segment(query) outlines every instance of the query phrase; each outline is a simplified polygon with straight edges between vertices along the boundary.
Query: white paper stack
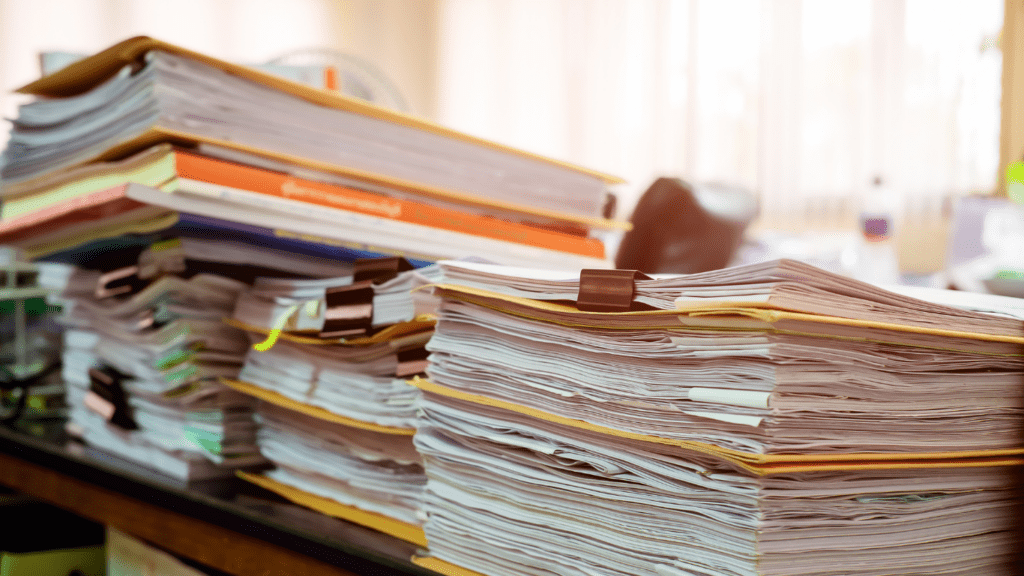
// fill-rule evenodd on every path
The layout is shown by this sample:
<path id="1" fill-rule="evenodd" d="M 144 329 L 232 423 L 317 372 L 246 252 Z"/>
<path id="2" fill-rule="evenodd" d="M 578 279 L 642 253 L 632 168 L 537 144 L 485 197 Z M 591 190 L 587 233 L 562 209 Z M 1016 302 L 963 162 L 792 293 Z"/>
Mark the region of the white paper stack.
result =
<path id="1" fill-rule="evenodd" d="M 588 216 L 600 216 L 609 177 L 489 143 L 360 102 L 292 85 L 247 68 L 240 75 L 239 68 L 167 45 L 134 38 L 45 81 L 57 83 L 63 99 L 38 99 L 21 107 L 6 150 L 0 159 L 5 182 L 14 184 L 94 159 L 116 146 L 142 139 L 156 131 L 227 144 L 291 158 L 299 157 L 325 165 L 339 165 L 370 174 L 385 174 L 394 179 L 479 195 L 484 198 L 506 201 L 513 198 L 523 204 Z M 145 52 L 138 62 L 122 66 L 101 83 L 96 81 L 112 58 L 137 49 L 134 44 L 151 44 L 155 49 Z M 76 73 L 93 78 L 72 78 Z"/>
<path id="2" fill-rule="evenodd" d="M 262 453 L 277 466 L 264 474 L 268 478 L 344 505 L 393 518 L 412 525 L 421 525 L 420 511 L 426 478 L 420 457 L 413 445 L 411 435 L 399 435 L 329 422 L 265 402 L 259 408 L 259 442 Z"/>
<path id="3" fill-rule="evenodd" d="M 986 303 L 999 317 L 907 298 L 784 261 L 773 266 L 741 268 L 700 276 L 635 280 L 633 302 L 644 301 L 646 310 L 589 313 L 574 306 L 580 282 L 566 275 L 448 263 L 438 292 L 443 298 L 431 353 L 416 440 L 428 473 L 425 529 L 431 556 L 417 561 L 437 569 L 492 575 L 660 575 L 1013 574 L 1019 504 L 1012 467 L 1024 463 L 1024 359 L 1020 323 L 1007 302 Z"/>
<path id="4" fill-rule="evenodd" d="M 264 352 L 251 350 L 238 379 L 277 393 L 295 401 L 321 408 L 337 415 L 383 426 L 412 429 L 415 421 L 415 402 L 419 390 L 408 385 L 405 378 L 396 376 L 399 363 L 397 354 L 387 346 L 372 346 L 374 356 L 352 357 L 351 352 L 363 352 L 360 348 L 304 345 L 285 341 Z"/>
<path id="5" fill-rule="evenodd" d="M 428 475 L 425 529 L 432 557 L 488 575 L 542 574 L 745 575 L 774 574 L 1010 574 L 1017 538 L 1014 529 L 1019 502 L 1007 468 L 794 472 L 758 477 L 716 458 L 652 443 L 593 433 L 427 393 L 416 445 L 423 455 Z"/>
<path id="6" fill-rule="evenodd" d="M 50 282 L 65 310 L 62 320 L 65 327 L 62 375 L 68 387 L 69 430 L 93 446 L 186 480 L 232 475 L 235 468 L 263 463 L 256 449 L 252 399 L 219 383 L 217 379 L 238 373 L 248 341 L 244 333 L 223 323 L 220 317 L 229 314 L 243 283 L 202 273 L 187 280 L 174 275 L 164 275 L 133 295 L 97 300 L 95 286 L 101 274 L 68 265 L 42 264 L 41 282 Z M 95 371 L 114 376 L 117 394 L 123 394 L 131 426 L 114 418 L 118 403 L 96 393 Z"/>
<path id="7" fill-rule="evenodd" d="M 507 264 L 608 267 L 611 257 L 608 248 L 630 225 L 607 219 L 614 201 L 608 187 L 622 182 L 619 178 L 492 142 L 332 91 L 315 89 L 260 70 L 223 61 L 151 38 L 135 37 L 73 63 L 18 90 L 36 97 L 20 106 L 0 161 L 0 197 L 4 198 L 0 236 L 36 257 L 61 244 L 61 250 L 80 246 L 85 238 L 154 231 L 174 225 L 176 212 L 231 224 L 261 228 L 277 239 L 283 233 L 364 252 L 401 255 L 421 261 L 479 256 Z"/>
<path id="8" fill-rule="evenodd" d="M 353 285 L 353 276 L 305 279 L 268 277 L 257 278 L 252 287 L 241 294 L 234 309 L 233 318 L 241 324 L 264 329 L 281 328 L 295 332 L 320 332 L 324 325 L 327 308 L 324 304 L 325 292 L 328 288 Z M 435 305 L 430 299 L 410 296 L 413 289 L 434 282 L 440 271 L 435 265 L 399 274 L 393 279 L 372 286 L 372 315 L 371 328 L 378 328 L 413 320 L 417 315 L 430 312 Z"/>
<path id="9" fill-rule="evenodd" d="M 379 283 L 360 279 L 359 300 L 347 300 L 335 307 L 329 293 L 354 286 L 352 277 L 307 280 L 303 279 L 259 278 L 239 299 L 231 323 L 249 330 L 253 342 L 237 380 L 224 380 L 229 386 L 263 400 L 259 412 L 259 445 L 263 454 L 276 468 L 259 476 L 242 476 L 300 504 L 334 516 L 354 521 L 423 545 L 421 506 L 426 476 L 413 443 L 419 390 L 406 381 L 426 368 L 425 345 L 433 333 L 434 319 L 422 314 L 436 307 L 431 298 L 410 293 L 412 289 L 431 281 L 437 267 L 399 272 L 394 278 Z M 326 336 L 332 318 L 359 316 L 363 323 L 348 336 Z"/>

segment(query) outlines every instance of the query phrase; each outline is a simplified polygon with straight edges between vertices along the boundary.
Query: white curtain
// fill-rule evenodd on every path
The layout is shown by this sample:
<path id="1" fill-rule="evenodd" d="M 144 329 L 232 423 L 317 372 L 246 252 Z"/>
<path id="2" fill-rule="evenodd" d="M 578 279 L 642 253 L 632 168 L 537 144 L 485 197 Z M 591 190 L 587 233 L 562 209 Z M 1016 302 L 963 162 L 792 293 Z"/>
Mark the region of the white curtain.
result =
<path id="1" fill-rule="evenodd" d="M 621 191 L 626 209 L 655 177 L 663 175 L 740 184 L 761 195 L 764 213 L 790 219 L 795 214 L 855 211 L 859 200 L 874 189 L 905 200 L 906 205 L 938 207 L 944 197 L 993 188 L 997 173 L 1001 58 L 995 43 L 1002 23 L 1002 0 L 443 0 L 440 11 L 438 117 L 441 122 L 472 133 L 626 177 L 632 183 Z"/>

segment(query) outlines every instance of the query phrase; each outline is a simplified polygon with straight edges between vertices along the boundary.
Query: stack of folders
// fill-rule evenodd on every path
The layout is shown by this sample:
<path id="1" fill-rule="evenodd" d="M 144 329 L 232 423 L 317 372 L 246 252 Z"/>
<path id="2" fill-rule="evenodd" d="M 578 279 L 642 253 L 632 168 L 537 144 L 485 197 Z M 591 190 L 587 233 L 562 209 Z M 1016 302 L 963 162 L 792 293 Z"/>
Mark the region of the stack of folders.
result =
<path id="1" fill-rule="evenodd" d="M 605 267 L 613 255 L 606 253 L 606 242 L 629 225 L 604 218 L 615 178 L 486 141 L 330 91 L 316 89 L 253 69 L 228 63 L 149 38 L 132 38 L 30 84 L 20 91 L 39 97 L 21 107 L 0 162 L 0 242 L 15 244 L 32 256 L 92 239 L 127 233 L 145 233 L 174 226 L 184 215 L 216 219 L 224 229 L 238 224 L 257 228 L 269 236 L 302 235 L 368 253 L 405 256 L 422 261 L 475 256 L 506 264 L 564 267 Z"/>
<path id="2" fill-rule="evenodd" d="M 185 481 L 233 474 L 235 468 L 264 463 L 257 450 L 252 399 L 217 382 L 219 378 L 238 374 L 248 342 L 243 332 L 222 322 L 222 317 L 230 314 L 245 283 L 227 277 L 203 272 L 183 277 L 186 272 L 180 244 L 172 239 L 138 252 L 138 263 L 105 272 L 56 263 L 40 263 L 40 283 L 51 289 L 64 310 L 62 322 L 65 326 L 62 370 L 71 408 L 68 431 L 93 446 Z"/>
<path id="3" fill-rule="evenodd" d="M 277 468 L 259 475 L 246 474 L 242 477 L 307 507 L 425 545 L 420 511 L 426 478 L 421 460 L 412 443 L 419 391 L 406 380 L 425 371 L 427 354 L 424 347 L 433 334 L 435 302 L 426 292 L 411 290 L 437 281 L 437 266 L 413 270 L 400 259 L 357 261 L 352 276 L 322 279 L 259 278 L 239 299 L 230 323 L 251 333 L 253 344 L 237 379 L 223 379 L 228 386 L 262 400 L 258 410 L 260 450 Z"/>
<path id="4" fill-rule="evenodd" d="M 461 263 L 442 263 L 441 301 L 426 377 L 415 381 L 424 393 L 415 442 L 424 459 L 428 479 L 425 507 L 430 556 L 415 559 L 446 574 L 525 575 L 887 575 L 892 574 L 1009 575 L 1019 543 L 1020 496 L 1011 479 L 1024 460 L 1024 316 L 1017 301 L 925 291 L 898 294 L 789 261 L 652 280 L 632 271 L 584 271 L 580 276 Z"/>

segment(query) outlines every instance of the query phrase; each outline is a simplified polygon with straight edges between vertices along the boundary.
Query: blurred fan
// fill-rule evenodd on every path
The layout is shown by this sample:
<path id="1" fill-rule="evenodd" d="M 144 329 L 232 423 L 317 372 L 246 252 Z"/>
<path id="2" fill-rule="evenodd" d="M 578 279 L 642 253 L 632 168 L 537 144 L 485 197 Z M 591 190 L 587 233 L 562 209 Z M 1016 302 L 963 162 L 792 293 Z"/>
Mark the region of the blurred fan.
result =
<path id="1" fill-rule="evenodd" d="M 340 51 L 326 48 L 312 48 L 293 51 L 268 61 L 261 68 L 299 81 L 316 84 L 308 78 L 294 78 L 294 73 L 287 70 L 299 71 L 303 70 L 319 72 L 325 80 L 323 87 L 337 90 L 346 95 L 366 100 L 380 106 L 403 112 L 408 112 L 408 106 L 399 89 L 384 73 L 369 61 Z M 337 81 L 331 82 L 332 75 Z"/>

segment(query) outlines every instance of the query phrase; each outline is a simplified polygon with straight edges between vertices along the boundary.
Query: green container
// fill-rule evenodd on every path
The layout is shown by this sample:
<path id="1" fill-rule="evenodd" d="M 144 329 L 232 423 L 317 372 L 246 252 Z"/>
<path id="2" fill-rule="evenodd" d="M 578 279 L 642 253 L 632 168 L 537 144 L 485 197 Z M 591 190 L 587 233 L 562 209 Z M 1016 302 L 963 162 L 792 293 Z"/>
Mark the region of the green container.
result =
<path id="1" fill-rule="evenodd" d="M 0 497 L 0 576 L 105 576 L 104 527 L 47 504 L 16 495 Z"/>
<path id="2" fill-rule="evenodd" d="M 67 576 L 71 575 L 94 576 L 105 576 L 105 550 L 103 546 L 86 547 L 21 553 L 3 552 L 0 556 L 0 576 Z"/>

